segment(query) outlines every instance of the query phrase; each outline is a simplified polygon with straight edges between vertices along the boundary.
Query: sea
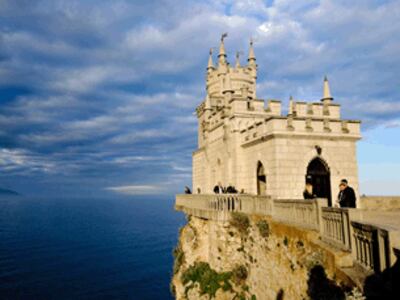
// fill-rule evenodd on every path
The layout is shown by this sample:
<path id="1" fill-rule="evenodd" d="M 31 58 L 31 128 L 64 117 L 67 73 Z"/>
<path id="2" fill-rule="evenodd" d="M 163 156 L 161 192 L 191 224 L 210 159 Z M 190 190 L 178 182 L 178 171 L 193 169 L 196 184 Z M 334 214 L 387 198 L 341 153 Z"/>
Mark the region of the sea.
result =
<path id="1" fill-rule="evenodd" d="M 128 197 L 104 199 L 98 198 L 72 199 L 34 199 L 26 197 L 0 197 L 0 299 L 111 299 L 166 300 L 173 299 L 169 287 L 172 275 L 173 259 L 172 252 L 177 243 L 179 228 L 186 222 L 183 214 L 173 210 L 174 200 L 172 196 L 167 198 L 147 197 Z"/>

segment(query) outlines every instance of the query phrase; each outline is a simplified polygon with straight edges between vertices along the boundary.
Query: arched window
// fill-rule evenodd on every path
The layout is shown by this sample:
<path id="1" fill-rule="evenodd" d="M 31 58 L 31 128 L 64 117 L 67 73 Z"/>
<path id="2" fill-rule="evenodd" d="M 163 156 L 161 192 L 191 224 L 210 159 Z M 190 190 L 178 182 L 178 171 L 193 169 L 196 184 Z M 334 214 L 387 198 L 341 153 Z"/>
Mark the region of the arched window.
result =
<path id="1" fill-rule="evenodd" d="M 257 194 L 260 195 L 265 195 L 266 193 L 266 177 L 263 164 L 259 161 L 257 165 Z"/>
<path id="2" fill-rule="evenodd" d="M 306 180 L 310 181 L 313 187 L 313 194 L 320 198 L 328 198 L 328 206 L 332 206 L 331 188 L 330 181 L 330 171 L 328 166 L 326 162 L 320 158 L 316 156 L 309 164 L 307 168 Z"/>

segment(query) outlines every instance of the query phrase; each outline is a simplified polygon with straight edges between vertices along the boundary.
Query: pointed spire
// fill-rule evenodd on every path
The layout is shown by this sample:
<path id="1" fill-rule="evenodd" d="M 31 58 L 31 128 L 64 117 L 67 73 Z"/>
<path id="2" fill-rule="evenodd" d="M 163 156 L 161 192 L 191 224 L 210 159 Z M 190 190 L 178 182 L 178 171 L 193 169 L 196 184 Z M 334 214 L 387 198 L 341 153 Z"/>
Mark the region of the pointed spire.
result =
<path id="1" fill-rule="evenodd" d="M 238 68 L 240 67 L 240 56 L 242 53 L 243 52 L 239 51 L 237 52 L 236 53 L 236 60 L 235 67 Z"/>
<path id="2" fill-rule="evenodd" d="M 250 39 L 250 45 L 248 59 L 249 66 L 256 66 L 256 62 L 255 64 L 256 59 L 254 51 L 253 44 L 254 43 L 253 39 Z"/>
<path id="3" fill-rule="evenodd" d="M 214 69 L 213 59 L 212 58 L 213 48 L 210 48 L 209 55 L 207 70 Z"/>
<path id="4" fill-rule="evenodd" d="M 226 54 L 224 44 L 224 38 L 228 36 L 228 35 L 229 34 L 225 33 L 221 35 L 221 40 L 220 45 L 218 59 L 219 57 L 219 64 L 221 65 L 226 64 Z"/>
<path id="5" fill-rule="evenodd" d="M 293 98 L 291 94 L 289 101 L 289 110 L 288 115 L 291 116 L 292 116 L 294 111 L 293 106 Z"/>
<path id="6" fill-rule="evenodd" d="M 325 101 L 329 103 L 332 99 L 333 101 L 333 97 L 331 96 L 329 84 L 327 77 L 327 76 L 324 77 L 323 92 L 323 98 L 321 100 L 322 102 L 326 102 Z"/>

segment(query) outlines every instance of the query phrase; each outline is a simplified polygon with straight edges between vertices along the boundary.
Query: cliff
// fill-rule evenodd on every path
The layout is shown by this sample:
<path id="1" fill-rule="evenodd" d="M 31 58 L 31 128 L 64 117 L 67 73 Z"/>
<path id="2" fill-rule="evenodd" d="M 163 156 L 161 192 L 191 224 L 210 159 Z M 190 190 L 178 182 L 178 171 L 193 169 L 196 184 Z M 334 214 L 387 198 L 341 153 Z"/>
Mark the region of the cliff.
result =
<path id="1" fill-rule="evenodd" d="M 192 216 L 188 217 L 188 222 L 180 231 L 179 242 L 174 252 L 175 257 L 174 274 L 171 284 L 171 289 L 177 299 L 322 299 L 344 299 L 346 294 L 349 299 L 363 299 L 362 297 L 350 296 L 354 284 L 347 276 L 336 267 L 341 254 L 330 249 L 320 241 L 317 233 L 310 230 L 304 230 L 277 222 L 266 216 L 248 215 L 233 212 L 230 221 L 207 220 Z"/>

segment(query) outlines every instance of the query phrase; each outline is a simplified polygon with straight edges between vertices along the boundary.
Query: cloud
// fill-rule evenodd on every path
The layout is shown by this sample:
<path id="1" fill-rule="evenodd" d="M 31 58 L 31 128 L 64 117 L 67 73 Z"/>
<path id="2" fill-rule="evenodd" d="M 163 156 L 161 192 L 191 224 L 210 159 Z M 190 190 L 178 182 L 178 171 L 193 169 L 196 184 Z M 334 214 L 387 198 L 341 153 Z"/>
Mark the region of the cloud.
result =
<path id="1" fill-rule="evenodd" d="M 0 139 L 2 172 L 0 179 L 14 189 L 36 190 L 31 185 L 43 184 L 42 192 L 50 185 L 63 186 L 66 194 L 85 188 L 100 195 L 105 187 L 124 187 L 127 181 L 134 187 L 153 186 L 153 182 L 170 183 L 164 190 L 176 189 L 190 183 L 191 153 L 197 145 L 197 121 L 192 112 L 205 96 L 204 76 L 209 48 L 218 46 L 220 34 L 227 31 L 226 48 L 231 63 L 237 50 L 247 52 L 249 38 L 254 37 L 258 67 L 258 98 L 281 99 L 286 105 L 290 94 L 301 100 L 319 100 L 322 93 L 322 78 L 327 73 L 335 101 L 342 104 L 343 116 L 363 120 L 364 128 L 372 129 L 378 126 L 397 127 L 400 119 L 397 73 L 400 68 L 400 42 L 393 37 L 400 31 L 400 5 L 398 1 L 285 1 L 189 1 L 178 4 L 173 0 L 153 1 L 68 1 L 64 0 L 18 1 L 0 1 Z"/>
<path id="2" fill-rule="evenodd" d="M 149 185 L 128 185 L 126 186 L 107 187 L 106 190 L 109 190 L 117 193 L 131 195 L 137 195 L 158 194 L 162 192 L 163 188 L 159 186 Z"/>

